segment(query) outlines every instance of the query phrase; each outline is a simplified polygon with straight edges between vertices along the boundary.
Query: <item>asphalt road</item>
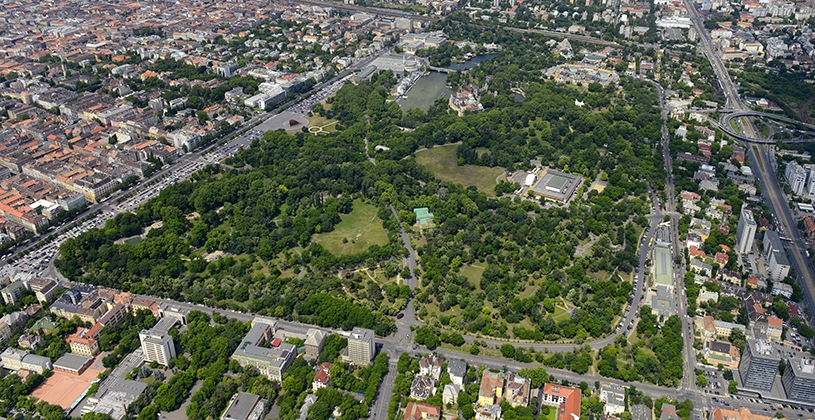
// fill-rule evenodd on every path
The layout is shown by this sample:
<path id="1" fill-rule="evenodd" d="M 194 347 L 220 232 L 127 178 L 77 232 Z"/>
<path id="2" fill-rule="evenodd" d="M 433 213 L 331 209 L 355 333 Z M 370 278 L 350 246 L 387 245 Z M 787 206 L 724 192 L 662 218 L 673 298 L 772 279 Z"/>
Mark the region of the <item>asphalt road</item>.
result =
<path id="1" fill-rule="evenodd" d="M 789 211 L 788 201 L 784 195 L 771 164 L 771 149 L 767 149 L 762 145 L 757 145 L 758 153 L 753 150 L 753 144 L 746 144 L 748 157 L 754 170 L 758 169 L 759 184 L 768 205 L 776 217 L 783 230 L 783 235 L 792 240 L 786 244 L 790 258 L 799 275 L 797 280 L 804 290 L 805 303 L 811 310 L 815 311 L 815 277 L 815 268 L 804 253 L 806 246 Z M 729 106 L 738 111 L 747 109 L 744 105 L 720 57 L 715 51 L 708 31 L 704 28 L 702 19 L 691 0 L 685 0 L 685 4 L 700 41 L 698 45 L 702 50 L 709 60 L 724 92 Z M 738 123 L 746 137 L 758 139 L 757 132 L 751 121 L 740 118 Z"/>

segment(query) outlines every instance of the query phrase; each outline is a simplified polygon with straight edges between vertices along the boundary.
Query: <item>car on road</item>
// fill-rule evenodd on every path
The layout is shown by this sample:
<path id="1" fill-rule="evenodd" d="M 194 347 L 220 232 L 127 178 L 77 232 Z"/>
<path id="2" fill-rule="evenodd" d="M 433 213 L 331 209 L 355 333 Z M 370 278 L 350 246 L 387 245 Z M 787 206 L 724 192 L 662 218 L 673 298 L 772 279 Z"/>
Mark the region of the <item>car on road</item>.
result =
<path id="1" fill-rule="evenodd" d="M 397 313 L 396 319 L 402 319 L 404 317 L 404 313 L 399 313 L 398 315 Z"/>

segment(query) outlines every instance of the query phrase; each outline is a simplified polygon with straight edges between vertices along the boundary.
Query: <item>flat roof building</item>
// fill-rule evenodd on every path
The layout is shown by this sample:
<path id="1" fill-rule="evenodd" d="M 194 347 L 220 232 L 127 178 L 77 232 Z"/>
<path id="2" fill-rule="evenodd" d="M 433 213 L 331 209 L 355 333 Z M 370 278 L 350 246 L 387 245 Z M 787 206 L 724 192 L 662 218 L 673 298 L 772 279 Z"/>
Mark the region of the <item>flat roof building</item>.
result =
<path id="1" fill-rule="evenodd" d="M 769 391 L 772 387 L 773 382 L 781 360 L 778 352 L 769 341 L 761 340 L 748 339 L 739 366 L 739 373 L 744 387 L 753 389 Z"/>
<path id="2" fill-rule="evenodd" d="M 791 267 L 785 250 L 779 236 L 778 232 L 770 230 L 765 233 L 763 242 L 765 258 L 769 266 L 771 276 L 774 282 L 781 282 L 789 273 Z"/>
<path id="3" fill-rule="evenodd" d="M 163 317 L 167 317 L 176 318 L 180 326 L 181 325 L 187 325 L 187 320 L 190 313 L 190 309 L 178 306 L 165 302 L 160 305 L 159 310 L 159 314 Z"/>
<path id="4" fill-rule="evenodd" d="M 746 204 L 742 207 L 737 228 L 737 234 L 736 236 L 737 242 L 735 251 L 740 254 L 745 254 L 751 251 L 757 229 L 757 224 L 754 218 L 752 211 L 747 208 Z"/>
<path id="5" fill-rule="evenodd" d="M 125 417 L 126 413 L 126 408 L 137 399 L 146 389 L 148 385 L 142 382 L 131 380 L 125 380 L 111 375 L 107 380 L 106 384 L 106 388 L 101 394 L 94 397 L 88 397 L 86 405 L 81 410 L 81 414 L 92 413 L 106 414 L 114 419 L 119 420 Z"/>
<path id="6" fill-rule="evenodd" d="M 348 344 L 344 357 L 352 363 L 358 365 L 369 365 L 374 356 L 375 348 L 374 338 L 375 334 L 373 330 L 355 327 L 352 331 L 348 338 Z"/>
<path id="7" fill-rule="evenodd" d="M 93 360 L 92 358 L 78 354 L 71 353 L 67 353 L 53 363 L 54 370 L 55 370 L 75 375 L 81 375 L 92 364 Z"/>
<path id="8" fill-rule="evenodd" d="M 608 416 L 616 415 L 625 411 L 625 397 L 626 391 L 624 387 L 612 384 L 606 384 L 602 386 L 601 391 L 600 400 L 605 403 L 604 408 L 604 414 Z"/>
<path id="9" fill-rule="evenodd" d="M 787 398 L 797 400 L 810 402 L 815 401 L 815 363 L 812 359 L 792 358 L 787 360 L 787 366 L 782 377 L 782 383 L 787 394 Z"/>
<path id="10" fill-rule="evenodd" d="M 260 396 L 244 392 L 240 392 L 233 395 L 225 412 L 221 417 L 221 420 L 259 420 L 263 414 L 265 405 L 264 400 Z"/>
<path id="11" fill-rule="evenodd" d="M 555 201 L 564 203 L 568 202 L 582 181 L 581 177 L 565 173 L 550 169 L 544 169 L 541 174 L 538 182 L 529 189 L 528 192 L 541 197 Z"/>
<path id="12" fill-rule="evenodd" d="M 655 287 L 664 286 L 672 290 L 674 286 L 673 275 L 673 260 L 671 257 L 671 250 L 665 246 L 655 246 L 653 250 L 653 281 Z"/>
<path id="13" fill-rule="evenodd" d="M 671 316 L 676 314 L 675 307 L 675 301 L 669 288 L 663 285 L 659 285 L 657 288 L 656 293 L 652 298 L 652 313 L 657 316 L 662 318 L 664 320 Z"/>
<path id="14" fill-rule="evenodd" d="M 169 365 L 169 360 L 176 357 L 176 353 L 173 339 L 169 332 L 179 319 L 169 316 L 160 319 L 152 329 L 140 331 L 139 336 L 142 348 L 146 361 L 150 362 L 154 361 L 165 366 Z"/>

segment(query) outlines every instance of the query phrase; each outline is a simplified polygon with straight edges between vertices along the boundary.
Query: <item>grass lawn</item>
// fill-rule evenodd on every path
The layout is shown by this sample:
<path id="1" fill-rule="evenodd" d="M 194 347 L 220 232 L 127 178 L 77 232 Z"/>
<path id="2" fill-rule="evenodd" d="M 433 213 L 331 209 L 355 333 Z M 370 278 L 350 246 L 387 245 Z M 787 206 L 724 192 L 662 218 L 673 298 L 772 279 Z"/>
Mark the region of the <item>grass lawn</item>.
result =
<path id="1" fill-rule="evenodd" d="M 353 209 L 350 214 L 341 216 L 342 220 L 332 232 L 317 234 L 312 238 L 313 242 L 319 243 L 335 255 L 351 255 L 361 253 L 373 245 L 386 245 L 388 241 L 388 233 L 382 225 L 382 221 L 377 216 L 378 210 L 376 206 L 358 200 L 353 203 Z M 348 239 L 344 244 L 343 239 Z"/>
<path id="2" fill-rule="evenodd" d="M 478 288 L 480 287 L 480 281 L 484 268 L 482 268 L 466 265 L 468 266 L 463 266 L 461 270 L 461 274 L 467 278 L 471 284 Z"/>
<path id="3" fill-rule="evenodd" d="M 306 117 L 309 121 L 308 127 L 324 127 L 322 131 L 329 132 L 333 132 L 337 131 L 335 126 L 338 121 L 334 119 L 329 119 L 317 114 L 312 115 L 314 116 L 308 116 Z"/>
<path id="4" fill-rule="evenodd" d="M 554 314 L 553 312 L 552 320 L 557 321 L 561 318 L 569 315 L 561 306 L 555 305 Z"/>
<path id="5" fill-rule="evenodd" d="M 129 238 L 125 240 L 124 241 L 125 244 L 135 246 L 133 245 L 137 245 L 143 241 L 143 240 L 140 236 L 136 236 L 136 237 Z"/>
<path id="6" fill-rule="evenodd" d="M 457 145 L 450 145 L 446 146 L 439 146 L 416 153 L 417 162 L 432 171 L 434 175 L 443 181 L 450 181 L 467 187 L 474 186 L 481 192 L 485 193 L 489 196 L 495 196 L 494 189 L 496 183 L 496 179 L 501 173 L 501 169 L 470 165 L 457 166 L 456 161 L 456 151 Z"/>
<path id="7" fill-rule="evenodd" d="M 729 122 L 731 127 L 736 133 L 740 133 L 741 130 L 740 129 L 736 120 L 737 119 L 731 119 Z"/>
<path id="8" fill-rule="evenodd" d="M 556 416 L 558 411 L 557 409 L 553 407 L 549 407 L 549 414 L 545 415 L 541 415 L 539 418 L 542 420 L 556 420 L 557 418 Z"/>

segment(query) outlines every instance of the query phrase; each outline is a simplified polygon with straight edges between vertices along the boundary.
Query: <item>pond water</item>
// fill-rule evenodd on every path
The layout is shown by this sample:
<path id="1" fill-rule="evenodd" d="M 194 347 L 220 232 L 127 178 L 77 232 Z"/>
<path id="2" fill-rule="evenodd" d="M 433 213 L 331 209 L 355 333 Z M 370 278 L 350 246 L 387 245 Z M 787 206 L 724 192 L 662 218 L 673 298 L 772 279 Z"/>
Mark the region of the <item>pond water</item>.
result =
<path id="1" fill-rule="evenodd" d="M 488 54 L 477 56 L 465 62 L 461 63 L 452 63 L 448 68 L 455 70 L 462 70 L 471 68 L 482 62 L 496 57 L 499 53 L 492 53 Z"/>
<path id="2" fill-rule="evenodd" d="M 406 111 L 412 108 L 419 108 L 426 112 L 429 108 L 437 99 L 443 97 L 447 99 L 452 92 L 446 85 L 447 73 L 431 72 L 429 74 L 420 78 L 408 92 L 406 96 L 397 101 L 402 110 Z"/>
<path id="3" fill-rule="evenodd" d="M 426 112 L 433 103 L 439 98 L 449 98 L 449 95 L 453 93 L 446 85 L 447 74 L 432 71 L 420 78 L 409 91 L 405 97 L 397 101 L 402 110 L 406 111 L 412 108 L 419 108 Z M 474 57 L 474 58 L 462 63 L 452 63 L 449 68 L 455 70 L 462 70 L 471 68 L 484 61 L 493 58 L 499 54 L 493 53 Z"/>

